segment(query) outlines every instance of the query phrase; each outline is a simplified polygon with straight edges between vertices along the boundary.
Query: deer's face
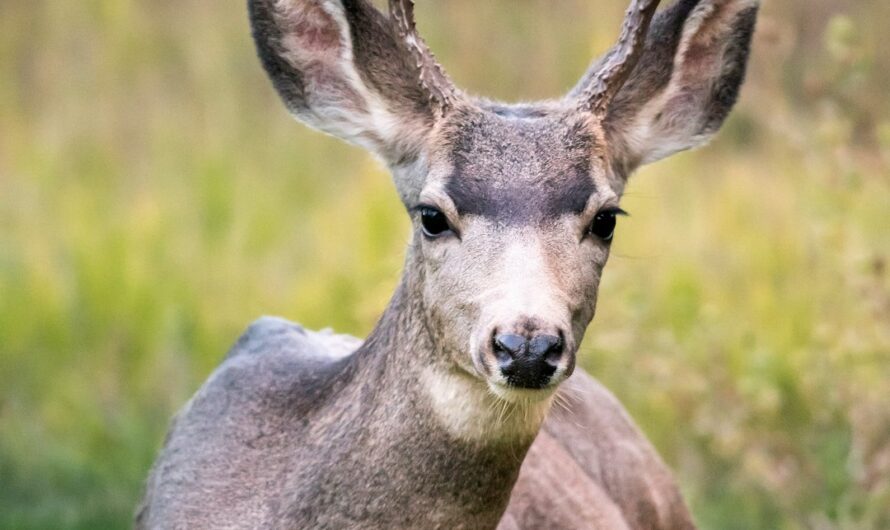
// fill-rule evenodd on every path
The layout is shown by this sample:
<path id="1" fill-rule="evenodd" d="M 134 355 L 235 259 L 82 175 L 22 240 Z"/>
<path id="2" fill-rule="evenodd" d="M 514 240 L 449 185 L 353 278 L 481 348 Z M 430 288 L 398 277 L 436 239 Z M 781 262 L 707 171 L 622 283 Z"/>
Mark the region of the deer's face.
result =
<path id="1" fill-rule="evenodd" d="M 426 326 L 444 357 L 506 398 L 530 391 L 545 395 L 573 371 L 576 347 L 594 313 L 600 276 L 608 254 L 620 194 L 627 177 L 637 167 L 704 143 L 718 130 L 735 102 L 744 74 L 759 0 L 678 0 L 656 14 L 658 0 L 632 0 L 618 43 L 589 69 L 580 82 L 563 100 L 523 106 L 499 106 L 467 96 L 452 84 L 415 30 L 412 0 L 389 0 L 390 16 L 382 14 L 367 0 L 248 0 L 254 35 L 263 64 L 291 113 L 309 125 L 369 149 L 391 167 L 400 196 L 413 215 L 415 230 L 411 263 L 426 317 Z"/>
<path id="2" fill-rule="evenodd" d="M 576 349 L 594 313 L 597 290 L 614 231 L 620 190 L 615 180 L 609 178 L 588 119 L 583 115 L 531 108 L 477 110 L 444 127 L 429 160 L 426 182 L 409 206 L 415 221 L 414 253 L 421 258 L 424 307 L 439 346 L 463 370 L 486 381 L 493 392 L 508 399 L 517 395 L 546 394 L 573 372 Z"/>

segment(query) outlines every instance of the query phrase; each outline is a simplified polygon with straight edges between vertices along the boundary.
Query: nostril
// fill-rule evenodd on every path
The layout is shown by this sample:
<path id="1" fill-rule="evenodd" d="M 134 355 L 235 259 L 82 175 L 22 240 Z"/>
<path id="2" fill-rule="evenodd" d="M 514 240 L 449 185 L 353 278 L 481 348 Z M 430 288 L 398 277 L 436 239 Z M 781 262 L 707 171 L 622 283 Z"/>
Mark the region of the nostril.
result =
<path id="1" fill-rule="evenodd" d="M 499 357 L 505 354 L 510 358 L 514 358 L 523 352 L 527 345 L 527 341 L 524 337 L 514 334 L 501 334 L 494 337 L 493 344 L 495 352 L 499 354 Z"/>
<path id="2" fill-rule="evenodd" d="M 530 341 L 529 348 L 529 353 L 534 356 L 552 362 L 560 360 L 564 345 L 562 338 L 558 336 L 550 335 L 537 335 Z"/>

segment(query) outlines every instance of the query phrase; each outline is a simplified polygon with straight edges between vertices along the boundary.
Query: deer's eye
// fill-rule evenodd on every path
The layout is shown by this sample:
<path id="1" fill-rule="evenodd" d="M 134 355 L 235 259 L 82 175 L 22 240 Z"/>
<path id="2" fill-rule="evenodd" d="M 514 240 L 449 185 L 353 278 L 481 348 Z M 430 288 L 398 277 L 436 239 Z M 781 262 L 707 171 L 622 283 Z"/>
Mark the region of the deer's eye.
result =
<path id="1" fill-rule="evenodd" d="M 447 234 L 452 231 L 447 218 L 441 211 L 432 207 L 422 207 L 420 210 L 421 224 L 424 235 L 429 238 L 436 238 Z"/>
<path id="2" fill-rule="evenodd" d="M 605 242 L 611 242 L 613 238 L 616 225 L 616 216 L 621 212 L 608 210 L 600 212 L 596 215 L 589 228 L 588 231 Z"/>

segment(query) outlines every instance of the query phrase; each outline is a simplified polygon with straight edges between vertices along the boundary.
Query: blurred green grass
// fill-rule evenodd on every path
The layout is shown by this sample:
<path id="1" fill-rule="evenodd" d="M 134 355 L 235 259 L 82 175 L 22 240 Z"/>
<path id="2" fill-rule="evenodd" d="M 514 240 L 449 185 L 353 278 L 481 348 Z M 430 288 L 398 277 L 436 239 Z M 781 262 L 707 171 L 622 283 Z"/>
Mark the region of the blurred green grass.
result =
<path id="1" fill-rule="evenodd" d="M 366 154 L 290 122 L 254 59 L 242 2 L 115 0 L 5 0 L 0 9 L 0 528 L 126 528 L 170 416 L 197 388 L 247 323 L 262 314 L 280 314 L 313 327 L 329 327 L 362 336 L 370 329 L 397 281 L 409 226 L 386 175 Z M 880 0 L 767 2 L 758 32 L 750 78 L 738 109 L 713 145 L 640 171 L 623 204 L 634 216 L 623 221 L 583 353 L 582 363 L 617 393 L 675 470 L 703 529 L 874 529 L 890 527 L 890 158 L 890 56 L 878 50 L 890 6 Z M 470 90 L 510 100 L 555 96 L 570 87 L 592 57 L 614 39 L 625 2 L 566 0 L 489 1 L 420 2 L 421 29 L 453 76 Z"/>

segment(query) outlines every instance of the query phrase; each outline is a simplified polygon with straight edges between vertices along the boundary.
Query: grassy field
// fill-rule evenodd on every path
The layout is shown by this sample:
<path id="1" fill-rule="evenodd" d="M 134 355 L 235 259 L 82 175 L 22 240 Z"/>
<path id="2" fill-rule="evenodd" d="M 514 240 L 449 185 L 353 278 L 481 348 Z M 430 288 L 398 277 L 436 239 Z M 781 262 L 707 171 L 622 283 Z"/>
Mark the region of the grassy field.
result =
<path id="1" fill-rule="evenodd" d="M 0 528 L 126 528 L 170 416 L 196 389 L 245 326 L 258 315 L 273 314 L 358 335 L 367 334 L 397 281 L 409 225 L 385 172 L 363 152 L 304 129 L 287 118 L 254 57 L 242 1 L 180 0 L 4 0 L 0 6 Z M 885 0 L 767 2 L 757 36 L 750 79 L 738 109 L 713 145 L 643 170 L 632 182 L 623 205 L 633 216 L 622 221 L 594 320 L 583 346 L 582 363 L 618 395 L 673 467 L 703 529 L 890 529 L 890 97 L 890 54 L 878 51 L 890 10 Z M 513 100 L 555 96 L 570 87 L 593 55 L 612 43 L 624 1 L 540 0 L 453 1 L 420 1 L 418 17 L 432 47 L 459 83 L 475 92 Z"/>

